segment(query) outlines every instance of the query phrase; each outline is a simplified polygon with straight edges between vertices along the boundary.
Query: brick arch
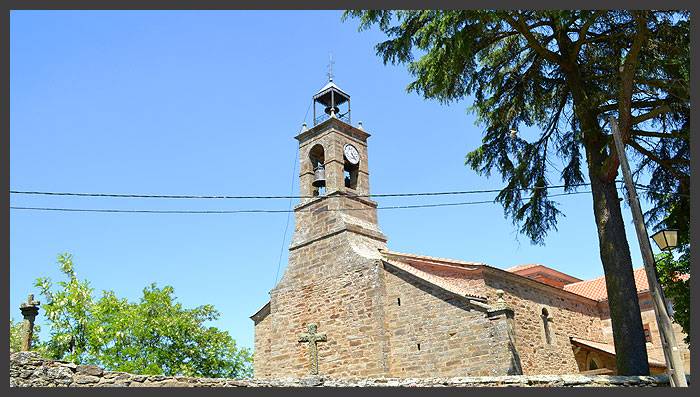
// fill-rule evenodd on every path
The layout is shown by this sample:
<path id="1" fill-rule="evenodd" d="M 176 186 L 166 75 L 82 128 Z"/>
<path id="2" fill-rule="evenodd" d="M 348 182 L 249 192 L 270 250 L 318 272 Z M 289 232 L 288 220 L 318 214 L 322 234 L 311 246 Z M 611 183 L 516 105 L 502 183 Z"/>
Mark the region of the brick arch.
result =
<path id="1" fill-rule="evenodd" d="M 601 362 L 595 355 L 591 354 L 589 354 L 587 358 L 586 368 L 585 371 L 592 370 L 602 369 L 606 367 L 601 363 Z"/>
<path id="2" fill-rule="evenodd" d="M 325 149 L 322 144 L 317 143 L 311 147 L 308 153 L 308 156 L 311 163 L 312 167 L 315 167 L 317 163 L 324 164 L 325 162 Z"/>

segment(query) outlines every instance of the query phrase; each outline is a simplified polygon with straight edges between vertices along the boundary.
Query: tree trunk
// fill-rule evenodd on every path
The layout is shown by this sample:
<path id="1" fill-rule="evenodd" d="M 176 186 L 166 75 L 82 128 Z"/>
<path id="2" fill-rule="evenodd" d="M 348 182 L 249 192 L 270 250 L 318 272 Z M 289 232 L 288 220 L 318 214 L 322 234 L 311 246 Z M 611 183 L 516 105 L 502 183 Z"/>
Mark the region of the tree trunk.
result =
<path id="1" fill-rule="evenodd" d="M 604 154 L 600 149 L 590 150 L 586 147 L 589 164 L 589 175 L 592 189 L 594 214 L 598 232 L 600 255 L 604 270 L 616 355 L 617 371 L 619 375 L 648 375 L 649 371 L 647 351 L 633 269 L 629 246 L 626 236 L 619 198 L 614 179 L 611 181 L 601 178 L 600 170 Z"/>
<path id="2" fill-rule="evenodd" d="M 574 110 L 580 124 L 585 149 L 593 200 L 593 209 L 598 233 L 600 256 L 605 276 L 609 310 L 616 354 L 616 367 L 619 375 L 649 375 L 649 366 L 644 333 L 629 246 L 626 236 L 619 198 L 615 183 L 617 172 L 617 165 L 613 168 L 608 165 L 610 153 L 607 149 L 607 138 L 600 127 L 587 93 L 577 63 L 569 63 L 565 68 L 574 103 Z"/>

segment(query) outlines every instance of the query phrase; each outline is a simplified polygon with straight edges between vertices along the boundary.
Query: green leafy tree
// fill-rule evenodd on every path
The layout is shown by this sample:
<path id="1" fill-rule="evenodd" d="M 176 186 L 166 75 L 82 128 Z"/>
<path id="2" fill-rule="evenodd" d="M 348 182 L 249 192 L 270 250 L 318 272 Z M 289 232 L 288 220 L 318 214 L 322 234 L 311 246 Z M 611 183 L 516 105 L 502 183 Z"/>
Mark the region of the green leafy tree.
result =
<path id="1" fill-rule="evenodd" d="M 656 264 L 658 277 L 664 291 L 665 297 L 673 303 L 673 321 L 680 325 L 686 335 L 685 342 L 690 345 L 690 277 L 683 277 L 690 274 L 690 255 L 689 246 L 681 248 L 681 254 L 676 260 L 670 253 L 661 253 L 656 256 Z"/>
<path id="2" fill-rule="evenodd" d="M 21 344 L 22 330 L 22 322 L 16 323 L 11 317 L 9 326 L 10 344 L 10 352 L 16 352 L 21 351 L 22 343 Z"/>
<path id="3" fill-rule="evenodd" d="M 689 13 L 682 11 L 572 10 L 568 11 L 496 10 L 419 11 L 355 10 L 343 16 L 360 18 L 360 30 L 375 25 L 389 37 L 375 47 L 385 63 L 406 63 L 415 80 L 407 88 L 427 98 L 449 103 L 470 96 L 475 100 L 471 109 L 484 129 L 482 145 L 467 155 L 466 164 L 485 177 L 496 171 L 507 184 L 497 197 L 506 214 L 533 243 L 541 245 L 562 214 L 547 190 L 553 164 L 563 163 L 559 175 L 568 191 L 574 191 L 588 180 L 593 197 L 593 213 L 598 233 L 600 255 L 605 274 L 619 374 L 649 374 L 646 349 L 629 248 L 616 183 L 619 161 L 609 129 L 609 116 L 617 116 L 624 143 L 631 148 L 636 177 L 649 176 L 649 190 L 645 193 L 654 206 L 647 214 L 649 223 L 668 223 L 688 231 L 690 167 L 689 140 Z M 518 133 L 523 126 L 537 133 Z"/>
<path id="4" fill-rule="evenodd" d="M 15 322 L 14 319 L 10 318 L 9 330 L 10 338 L 10 348 L 11 352 L 17 352 L 21 351 L 22 345 L 22 322 Z M 43 355 L 43 347 L 40 342 L 38 334 L 41 330 L 39 325 L 34 325 L 34 331 L 32 337 L 32 351 L 36 351 Z"/>
<path id="5" fill-rule="evenodd" d="M 71 254 L 60 254 L 57 259 L 61 272 L 66 276 L 68 280 L 58 282 L 58 289 L 52 292 L 53 284 L 49 278 L 38 278 L 35 285 L 40 289 L 40 293 L 46 298 L 42 308 L 50 325 L 51 336 L 46 345 L 47 351 L 51 357 L 81 363 L 94 363 L 93 357 L 88 354 L 88 340 L 89 334 L 88 329 L 93 301 L 92 295 L 93 291 L 88 282 L 78 280 L 75 273 Z"/>
<path id="6" fill-rule="evenodd" d="M 46 346 L 51 357 L 75 362 L 99 365 L 107 369 L 134 373 L 210 377 L 226 377 L 237 378 L 252 376 L 252 356 L 248 349 L 237 347 L 235 340 L 226 332 L 213 327 L 207 327 L 205 323 L 219 318 L 219 312 L 211 305 L 203 305 L 190 310 L 177 303 L 172 286 L 158 288 L 154 283 L 144 289 L 140 302 L 133 302 L 117 297 L 113 291 L 104 291 L 98 300 L 93 295 L 93 290 L 87 281 L 77 279 L 71 255 L 63 254 L 58 257 L 59 266 L 68 280 L 58 282 L 55 289 L 49 279 L 37 279 L 37 285 L 48 303 L 42 305 L 52 333 Z"/>

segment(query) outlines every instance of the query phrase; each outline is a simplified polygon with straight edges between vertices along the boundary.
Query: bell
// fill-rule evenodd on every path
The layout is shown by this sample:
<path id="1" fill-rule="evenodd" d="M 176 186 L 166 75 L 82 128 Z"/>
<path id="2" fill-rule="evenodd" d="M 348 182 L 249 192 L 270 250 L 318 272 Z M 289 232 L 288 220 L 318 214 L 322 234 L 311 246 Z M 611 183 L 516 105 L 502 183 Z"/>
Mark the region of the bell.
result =
<path id="1" fill-rule="evenodd" d="M 334 106 L 334 107 L 329 106 L 325 108 L 324 112 L 329 115 L 333 116 L 338 114 L 340 109 L 339 108 L 338 106 Z"/>
<path id="2" fill-rule="evenodd" d="M 315 187 L 325 187 L 326 185 L 325 174 L 325 170 L 324 165 L 320 164 L 314 169 L 314 173 L 315 177 L 313 183 L 311 184 Z"/>

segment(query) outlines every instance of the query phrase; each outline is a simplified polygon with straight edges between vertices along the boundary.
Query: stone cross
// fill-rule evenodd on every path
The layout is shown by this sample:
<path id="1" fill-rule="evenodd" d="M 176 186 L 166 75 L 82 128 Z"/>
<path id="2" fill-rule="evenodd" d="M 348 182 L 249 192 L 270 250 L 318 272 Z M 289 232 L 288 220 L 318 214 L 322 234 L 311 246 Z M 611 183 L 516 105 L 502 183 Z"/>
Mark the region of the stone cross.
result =
<path id="1" fill-rule="evenodd" d="M 299 339 L 300 343 L 306 342 L 308 344 L 310 367 L 310 375 L 318 375 L 318 352 L 317 343 L 327 341 L 327 337 L 325 333 L 317 333 L 317 324 L 311 323 L 307 325 L 308 332 L 300 334 Z"/>
<path id="2" fill-rule="evenodd" d="M 23 316 L 22 335 L 22 351 L 29 351 L 31 348 L 31 344 L 35 319 L 38 313 L 40 302 L 34 300 L 34 294 L 29 294 L 26 302 L 21 303 L 20 308 Z"/>

